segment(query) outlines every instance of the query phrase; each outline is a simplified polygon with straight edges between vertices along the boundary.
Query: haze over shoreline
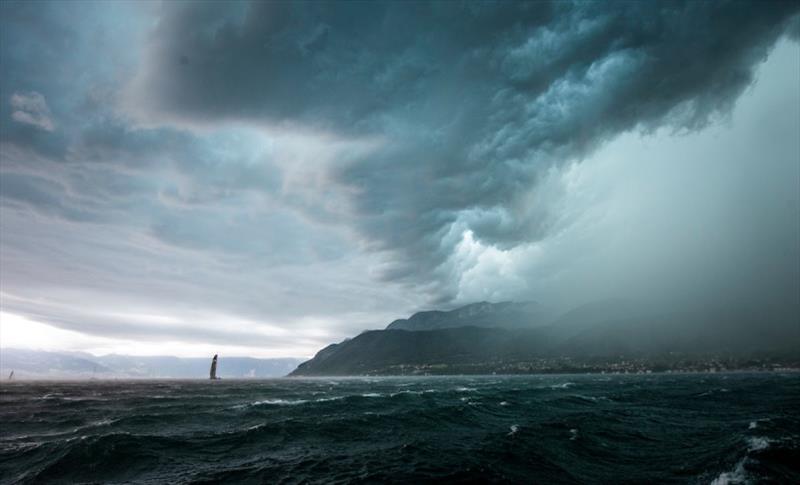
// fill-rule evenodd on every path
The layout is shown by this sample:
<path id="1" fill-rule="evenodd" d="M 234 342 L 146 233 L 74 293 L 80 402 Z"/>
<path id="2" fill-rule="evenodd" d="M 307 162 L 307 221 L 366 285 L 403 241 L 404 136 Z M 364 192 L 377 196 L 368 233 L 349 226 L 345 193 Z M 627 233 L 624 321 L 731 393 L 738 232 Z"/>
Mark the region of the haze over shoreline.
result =
<path id="1" fill-rule="evenodd" d="M 208 380 L 211 357 L 185 358 L 170 356 L 134 356 L 114 354 L 96 356 L 88 353 L 80 352 L 55 352 L 8 348 L 3 347 L 0 351 L 0 377 L 7 382 L 10 371 L 14 370 L 14 380 L 50 380 L 165 379 L 203 379 Z M 223 378 L 272 378 L 286 375 L 305 359 L 295 358 L 260 359 L 248 357 L 222 357 L 218 369 L 218 375 Z"/>

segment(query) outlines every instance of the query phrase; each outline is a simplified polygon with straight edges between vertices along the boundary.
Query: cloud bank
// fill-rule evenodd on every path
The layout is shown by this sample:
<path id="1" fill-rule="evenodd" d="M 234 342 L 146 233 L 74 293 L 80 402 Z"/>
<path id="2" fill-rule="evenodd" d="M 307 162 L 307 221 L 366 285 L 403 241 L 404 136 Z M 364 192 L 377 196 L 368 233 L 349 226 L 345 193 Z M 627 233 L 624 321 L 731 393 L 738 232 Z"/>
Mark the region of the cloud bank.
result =
<path id="1" fill-rule="evenodd" d="M 562 308 L 605 296 L 659 297 L 665 301 L 740 301 L 744 296 L 788 322 L 797 317 L 798 246 L 797 127 L 797 42 L 798 19 L 797 2 L 413 3 L 168 3 L 98 5 L 92 15 L 81 16 L 60 4 L 3 3 L 0 145 L 2 152 L 2 310 L 73 330 L 134 341 L 224 341 L 276 349 L 290 341 L 310 348 L 423 307 L 456 305 L 478 299 L 534 299 Z M 753 94 L 757 102 L 737 107 L 763 81 L 780 94 Z M 735 149 L 707 138 L 748 140 Z M 701 266 L 707 274 L 684 283 Z M 149 324 L 143 314 L 169 318 Z"/>
<path id="2" fill-rule="evenodd" d="M 393 260 L 385 275 L 389 280 L 439 281 L 442 300 L 453 296 L 447 286 L 449 275 L 435 275 L 468 229 L 478 241 L 505 247 L 545 236 L 551 223 L 546 206 L 530 202 L 530 190 L 550 167 L 580 159 L 608 140 L 630 130 L 652 131 L 661 126 L 690 131 L 704 127 L 713 117 L 727 113 L 736 99 L 753 80 L 754 69 L 785 30 L 796 7 L 789 2 L 766 5 L 734 3 L 557 3 L 511 5 L 437 3 L 408 6 L 390 3 L 341 6 L 323 5 L 247 4 L 234 11 L 218 12 L 219 6 L 189 7 L 180 4 L 165 10 L 147 45 L 146 61 L 132 84 L 129 102 L 143 119 L 192 124 L 235 120 L 314 127 L 356 138 L 366 136 L 381 139 L 380 147 L 363 158 L 346 161 L 334 170 L 334 182 L 356 191 L 354 222 L 377 248 L 392 251 Z"/>

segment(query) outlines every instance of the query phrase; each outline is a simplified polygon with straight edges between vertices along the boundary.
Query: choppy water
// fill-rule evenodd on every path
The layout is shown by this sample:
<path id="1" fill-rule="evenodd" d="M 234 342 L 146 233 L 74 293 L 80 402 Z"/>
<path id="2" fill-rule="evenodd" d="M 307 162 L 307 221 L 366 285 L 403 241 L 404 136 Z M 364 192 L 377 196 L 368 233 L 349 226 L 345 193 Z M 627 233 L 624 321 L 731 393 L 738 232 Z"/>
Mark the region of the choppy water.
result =
<path id="1" fill-rule="evenodd" d="M 624 483 L 738 483 L 763 482 L 800 483 L 800 377 L 796 374 L 728 374 L 714 375 L 460 377 L 332 379 L 241 381 L 144 381 L 69 383 L 3 383 L 0 387 L 0 482 L 72 482 L 269 483 L 376 481 L 425 482 Z"/>

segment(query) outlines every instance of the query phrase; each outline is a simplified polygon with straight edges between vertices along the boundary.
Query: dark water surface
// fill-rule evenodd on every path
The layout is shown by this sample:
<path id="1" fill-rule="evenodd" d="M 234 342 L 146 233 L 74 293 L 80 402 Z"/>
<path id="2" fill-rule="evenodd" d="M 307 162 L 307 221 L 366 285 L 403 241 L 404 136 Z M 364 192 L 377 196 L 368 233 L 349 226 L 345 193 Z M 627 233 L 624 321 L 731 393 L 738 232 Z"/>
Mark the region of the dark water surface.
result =
<path id="1" fill-rule="evenodd" d="M 711 374 L 707 375 L 458 377 L 323 379 L 282 379 L 258 381 L 118 381 L 70 383 L 1 383 L 0 388 L 0 482 L 272 483 L 393 481 L 398 482 L 648 483 L 800 483 L 800 374 Z"/>

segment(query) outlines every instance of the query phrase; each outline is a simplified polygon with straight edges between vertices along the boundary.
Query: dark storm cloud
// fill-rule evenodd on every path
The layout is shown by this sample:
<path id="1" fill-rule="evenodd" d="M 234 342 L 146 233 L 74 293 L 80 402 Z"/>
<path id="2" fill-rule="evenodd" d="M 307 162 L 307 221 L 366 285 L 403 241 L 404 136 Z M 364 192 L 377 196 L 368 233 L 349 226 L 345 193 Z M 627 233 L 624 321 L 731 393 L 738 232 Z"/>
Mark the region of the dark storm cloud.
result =
<path id="1" fill-rule="evenodd" d="M 710 252 L 719 276 L 702 281 L 720 292 L 745 294 L 752 275 L 783 301 L 798 285 L 796 241 L 797 190 L 791 187 L 793 134 L 777 137 L 776 127 L 793 127 L 791 117 L 753 114 L 760 122 L 748 124 L 756 154 L 745 160 L 717 151 L 712 164 L 674 163 L 665 155 L 661 184 L 629 165 L 587 163 L 597 151 L 632 132 L 693 134 L 729 113 L 782 33 L 798 39 L 798 2 L 537 2 L 533 3 L 291 2 L 55 2 L 0 2 L 0 264 L 2 268 L 2 310 L 92 335 L 135 340 L 221 341 L 259 347 L 302 341 L 308 350 L 426 306 L 467 303 L 477 299 L 544 299 L 579 305 L 607 287 L 624 297 L 663 269 L 672 287 L 686 287 L 674 261 L 691 261 L 698 268 Z M 293 331 L 295 336 L 263 337 L 270 326 Z M 664 256 L 663 241 L 677 235 L 675 256 Z M 708 250 L 717 239 L 729 241 L 728 251 Z M 637 180 L 643 193 L 624 191 L 628 180 Z M 596 200 L 579 191 L 605 191 L 606 197 Z M 699 181 L 709 184 L 687 192 L 685 184 Z M 579 192 L 566 191 L 563 180 L 578 184 Z M 165 317 L 158 321 L 136 320 L 142 314 Z M 631 220 L 624 217 L 628 208 L 641 209 Z M 722 201 L 712 211 L 705 198 Z M 772 72 L 771 77 L 786 80 L 787 72 Z M 609 233 L 622 242 L 607 246 Z M 751 126 L 771 125 L 765 134 Z M 687 243 L 682 232 L 698 236 Z"/>
<path id="2" fill-rule="evenodd" d="M 142 121 L 200 124 L 227 119 L 279 125 L 311 126 L 349 136 L 377 136 L 384 142 L 374 153 L 336 168 L 334 181 L 355 190 L 355 223 L 374 249 L 387 250 L 391 256 L 384 270 L 386 278 L 434 283 L 441 297 L 450 297 L 445 262 L 465 230 L 471 230 L 478 240 L 504 247 L 544 237 L 553 222 L 546 206 L 530 208 L 524 197 L 548 167 L 585 156 L 606 140 L 630 129 L 652 130 L 664 125 L 689 131 L 705 126 L 711 117 L 726 113 L 740 94 L 753 81 L 753 71 L 780 35 L 788 30 L 797 2 L 454 3 L 254 3 L 226 9 L 222 4 L 167 3 L 146 49 L 144 66 L 129 89 L 129 106 Z"/>

